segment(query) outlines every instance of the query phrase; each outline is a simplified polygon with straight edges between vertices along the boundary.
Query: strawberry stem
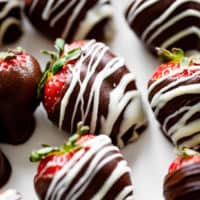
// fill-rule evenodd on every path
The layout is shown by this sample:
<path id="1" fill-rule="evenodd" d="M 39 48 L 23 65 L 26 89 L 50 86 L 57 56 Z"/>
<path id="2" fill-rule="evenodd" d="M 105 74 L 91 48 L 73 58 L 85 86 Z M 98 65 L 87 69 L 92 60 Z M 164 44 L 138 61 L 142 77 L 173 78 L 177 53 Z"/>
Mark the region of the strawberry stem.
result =
<path id="1" fill-rule="evenodd" d="M 184 158 L 186 158 L 192 156 L 199 155 L 199 152 L 196 151 L 185 147 L 183 148 L 176 148 L 176 151 L 178 155 Z"/>
<path id="2" fill-rule="evenodd" d="M 159 56 L 163 62 L 167 62 L 172 61 L 180 62 L 184 57 L 184 51 L 181 49 L 177 48 L 173 48 L 172 51 L 168 51 L 167 49 L 161 48 L 156 48 L 157 51 Z"/>
<path id="3" fill-rule="evenodd" d="M 89 132 L 89 128 L 88 126 L 84 126 L 82 122 L 79 122 L 77 126 L 77 130 L 75 134 L 69 138 L 67 142 L 62 146 L 58 147 L 51 146 L 44 144 L 41 146 L 44 147 L 38 150 L 32 152 L 30 158 L 29 158 L 31 162 L 38 162 L 42 160 L 51 155 L 57 154 L 61 154 L 68 153 L 77 149 L 79 149 L 82 147 L 78 144 L 76 144 L 77 140 L 83 135 Z"/>
<path id="4" fill-rule="evenodd" d="M 43 73 L 43 75 L 38 86 L 37 95 L 38 99 L 41 100 L 45 84 L 49 77 L 48 75 L 49 73 L 53 75 L 54 75 L 60 71 L 66 63 L 71 62 L 69 61 L 75 60 L 79 58 L 81 54 L 81 48 L 75 48 L 69 51 L 64 55 L 61 54 L 64 52 L 65 41 L 62 39 L 56 39 L 55 44 L 56 45 L 54 45 L 57 51 L 57 52 L 50 51 L 44 50 L 40 51 L 45 55 L 47 55 L 51 57 L 51 61 L 48 62 L 46 66 L 46 68 Z"/>

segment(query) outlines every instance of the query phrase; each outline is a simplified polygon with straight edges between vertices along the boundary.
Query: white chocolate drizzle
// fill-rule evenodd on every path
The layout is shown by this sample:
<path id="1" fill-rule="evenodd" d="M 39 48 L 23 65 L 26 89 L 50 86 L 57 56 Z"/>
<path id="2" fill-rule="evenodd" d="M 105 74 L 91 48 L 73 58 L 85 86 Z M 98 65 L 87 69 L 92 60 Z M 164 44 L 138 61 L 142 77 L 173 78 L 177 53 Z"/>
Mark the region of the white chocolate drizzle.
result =
<path id="1" fill-rule="evenodd" d="M 17 0 L 7 1 L 9 0 L 5 0 L 0 2 L 1 3 L 5 4 L 5 5 L 0 12 L 0 22 L 2 19 L 2 22 L 0 24 L 0 46 L 3 42 L 3 39 L 6 33 L 6 32 L 10 26 L 14 25 L 20 28 L 21 30 L 21 20 L 15 17 L 11 16 L 9 16 L 9 14 L 12 10 L 16 8 L 20 8 L 20 4 Z"/>
<path id="2" fill-rule="evenodd" d="M 62 38 L 67 38 L 69 34 L 71 28 L 74 23 L 83 9 L 87 2 L 87 0 L 83 0 L 79 1 L 75 0 L 66 1 L 65 6 L 63 6 L 62 10 L 56 13 L 57 9 L 62 5 L 64 4 L 64 0 L 49 0 L 44 8 L 42 13 L 41 14 L 42 19 L 46 21 L 50 20 L 50 26 L 53 28 L 63 17 L 66 13 L 70 13 L 69 17 L 66 20 L 66 24 L 63 29 L 62 34 L 61 33 Z M 86 13 L 85 17 L 81 20 L 80 24 L 77 29 L 75 35 L 73 36 L 73 40 L 80 40 L 86 38 L 86 37 L 95 25 L 102 21 L 104 19 L 108 18 L 112 18 L 113 14 L 113 8 L 109 0 L 98 0 L 95 6 L 91 7 Z M 32 4 L 29 11 L 30 14 L 35 10 L 38 3 L 38 0 L 33 0 Z"/>
<path id="3" fill-rule="evenodd" d="M 71 121 L 71 133 L 75 123 L 75 117 L 78 111 L 78 106 L 81 105 L 81 119 L 84 123 L 89 113 L 92 109 L 91 119 L 90 124 L 91 132 L 96 133 L 96 128 L 97 122 L 100 121 L 100 128 L 99 133 L 102 134 L 110 135 L 116 122 L 121 115 L 122 117 L 122 121 L 120 125 L 120 129 L 117 135 L 117 143 L 120 147 L 124 146 L 124 142 L 122 138 L 127 131 L 132 128 L 132 138 L 130 138 L 130 141 L 136 139 L 138 134 L 135 130 L 145 124 L 145 119 L 141 103 L 140 93 L 138 92 L 136 88 L 132 90 L 126 91 L 127 86 L 131 83 L 135 82 L 135 76 L 130 72 L 123 76 L 118 84 L 115 84 L 115 87 L 110 91 L 107 116 L 99 116 L 99 106 L 101 99 L 100 92 L 103 84 L 105 80 L 118 70 L 126 66 L 123 59 L 119 57 L 115 57 L 106 63 L 102 70 L 98 72 L 93 82 L 88 99 L 84 101 L 83 97 L 87 87 L 91 78 L 95 73 L 97 68 L 102 61 L 104 57 L 109 50 L 109 48 L 102 43 L 91 40 L 82 47 L 82 51 L 85 52 L 80 58 L 77 62 L 76 65 L 70 68 L 72 74 L 72 78 L 69 87 L 66 92 L 61 102 L 59 125 L 59 128 L 62 129 L 63 124 L 66 113 L 66 109 L 69 103 L 69 100 L 77 84 L 81 87 L 78 95 L 76 99 L 75 98 L 73 113 L 69 114 L 72 116 Z M 80 77 L 82 66 L 86 61 L 87 59 L 87 69 L 86 74 L 83 80 L 81 81 Z M 136 126 L 133 128 L 131 127 Z"/>
<path id="4" fill-rule="evenodd" d="M 64 197 L 64 199 L 69 200 L 67 199 L 73 200 L 80 199 L 82 194 L 84 193 L 96 174 L 100 172 L 102 168 L 113 162 L 116 163 L 116 167 L 112 169 L 112 173 L 108 177 L 104 177 L 105 181 L 101 185 L 97 192 L 91 199 L 94 200 L 99 200 L 103 199 L 115 183 L 118 182 L 123 175 L 127 174 L 131 177 L 131 171 L 126 162 L 123 158 L 119 151 L 119 149 L 111 144 L 111 140 L 106 136 L 102 135 L 90 140 L 83 144 L 83 147 L 89 147 L 89 150 L 85 151 L 84 148 L 76 153 L 69 162 L 65 164 L 63 168 L 58 172 L 55 175 L 49 187 L 46 195 L 45 200 L 59 200 Z M 124 188 L 116 195 L 118 200 L 126 199 L 124 197 L 128 197 L 133 200 L 133 186 L 131 182 L 131 185 L 124 185 Z M 70 188 L 70 184 L 75 180 L 83 168 L 85 168 L 84 173 L 79 177 L 77 182 Z M 117 158 L 119 161 L 115 162 Z"/>
<path id="5" fill-rule="evenodd" d="M 200 125 L 200 119 L 194 120 L 188 123 L 188 121 L 191 117 L 200 112 L 200 103 L 198 102 L 190 107 L 186 105 L 177 110 L 176 112 L 164 117 L 164 121 L 162 125 L 161 125 L 164 132 L 168 136 L 172 139 L 173 143 L 177 145 L 180 140 L 187 137 L 190 138 L 179 145 L 183 146 L 195 148 L 200 144 L 200 128 L 199 123 Z M 160 112 L 166 105 L 169 102 L 177 97 L 188 94 L 193 94 L 200 95 L 200 83 L 196 83 L 184 85 L 185 82 L 193 80 L 196 77 L 200 76 L 200 66 L 189 66 L 189 70 L 194 71 L 191 75 L 177 79 L 176 79 L 165 86 L 159 89 L 153 96 L 150 102 L 152 109 L 154 109 L 155 115 L 158 116 Z M 188 70 L 188 67 L 182 67 L 179 69 L 175 70 L 167 75 L 159 79 L 154 81 L 150 86 L 148 90 L 149 96 L 157 86 L 162 83 L 176 75 L 184 71 L 185 69 Z M 171 125 L 167 130 L 168 123 L 174 118 L 180 116 L 181 113 L 182 115 L 175 124 Z"/>
<path id="6" fill-rule="evenodd" d="M 165 31 L 166 33 L 170 27 L 182 21 L 186 18 L 192 17 L 196 18 L 200 20 L 200 11 L 193 8 L 189 8 L 185 10 L 180 13 L 178 13 L 172 17 L 170 17 L 174 12 L 175 10 L 181 6 L 186 3 L 195 3 L 200 4 L 200 0 L 177 0 L 173 2 L 172 2 L 168 8 L 157 18 L 147 25 L 141 35 L 141 39 L 147 43 L 149 45 L 162 35 Z M 163 48 L 167 48 L 171 46 L 178 41 L 190 35 L 196 35 L 200 40 L 200 27 L 196 25 L 191 26 L 177 32 L 173 34 L 160 44 L 158 45 Z M 133 24 L 135 19 L 141 12 L 145 12 L 145 10 L 150 8 L 151 6 L 153 7 L 155 3 L 159 2 L 159 0 L 150 0 L 141 2 L 140 0 L 136 0 L 129 12 L 128 15 L 127 19 L 130 25 Z"/>

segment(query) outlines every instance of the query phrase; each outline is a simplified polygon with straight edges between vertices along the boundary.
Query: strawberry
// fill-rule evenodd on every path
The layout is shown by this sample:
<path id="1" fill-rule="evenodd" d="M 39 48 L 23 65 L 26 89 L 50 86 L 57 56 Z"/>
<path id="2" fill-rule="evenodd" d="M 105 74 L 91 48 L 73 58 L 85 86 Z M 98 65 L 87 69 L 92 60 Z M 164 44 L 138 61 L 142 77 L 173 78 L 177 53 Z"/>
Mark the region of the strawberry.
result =
<path id="1" fill-rule="evenodd" d="M 181 155 L 175 159 L 171 165 L 170 166 L 168 171 L 169 173 L 173 173 L 173 172 L 178 170 L 186 166 L 191 165 L 195 163 L 200 163 L 200 155 L 196 152 L 192 150 L 186 148 L 185 147 L 183 151 L 181 151 Z"/>
<path id="2" fill-rule="evenodd" d="M 42 51 L 42 52 L 47 55 L 51 55 L 52 61 L 48 63 L 46 68 L 44 72 L 38 88 L 38 98 L 42 99 L 45 107 L 48 113 L 52 113 L 54 110 L 55 106 L 60 100 L 67 84 L 69 82 L 67 78 L 70 77 L 69 67 L 73 66 L 78 58 L 80 57 L 81 53 L 81 47 L 84 43 L 84 41 L 76 42 L 75 42 L 70 45 L 65 45 L 65 42 L 61 39 L 57 39 L 55 43 L 55 47 L 57 50 L 57 52 Z"/>
<path id="3" fill-rule="evenodd" d="M 169 168 L 168 174 L 165 176 L 164 185 L 163 189 L 164 189 L 163 193 L 166 200 L 198 200 L 200 196 L 200 187 L 199 183 L 200 173 L 200 154 L 196 151 L 185 148 L 181 151 L 181 155 L 175 159 Z"/>
<path id="4" fill-rule="evenodd" d="M 173 74 L 171 78 L 178 79 L 182 77 L 186 77 L 190 76 L 197 71 L 196 69 L 192 69 L 191 71 L 190 66 L 192 66 L 197 65 L 197 61 L 194 60 L 196 59 L 185 57 L 184 56 L 184 52 L 180 49 L 175 49 L 177 48 L 172 49 L 172 52 L 169 51 L 165 49 L 159 49 L 158 47 L 158 52 L 160 56 L 164 63 L 159 66 L 154 73 L 149 83 L 151 83 L 161 78 L 171 74 L 176 71 L 178 73 Z"/>
<path id="5" fill-rule="evenodd" d="M 82 148 L 81 145 L 85 143 L 87 141 L 95 137 L 93 134 L 85 134 L 88 133 L 89 129 L 87 126 L 83 126 L 82 123 L 79 123 L 77 128 L 77 132 L 71 137 L 69 139 L 63 146 L 59 147 L 52 147 L 47 145 L 43 145 L 44 148 L 32 153 L 30 159 L 32 162 L 36 162 L 41 161 L 39 165 L 38 170 L 36 177 L 36 178 L 42 176 L 52 176 L 58 171 L 74 156 L 76 152 Z M 49 166 L 51 167 L 46 168 L 44 167 L 49 165 L 47 164 L 49 163 L 53 163 L 54 164 Z"/>
<path id="6" fill-rule="evenodd" d="M 9 50 L 6 52 L 1 52 L 0 55 L 0 71 L 7 70 L 5 71 L 9 71 L 12 68 L 21 68 L 26 67 L 27 60 L 29 60 L 30 55 L 24 51 L 21 47 L 17 47 L 16 49 Z"/>

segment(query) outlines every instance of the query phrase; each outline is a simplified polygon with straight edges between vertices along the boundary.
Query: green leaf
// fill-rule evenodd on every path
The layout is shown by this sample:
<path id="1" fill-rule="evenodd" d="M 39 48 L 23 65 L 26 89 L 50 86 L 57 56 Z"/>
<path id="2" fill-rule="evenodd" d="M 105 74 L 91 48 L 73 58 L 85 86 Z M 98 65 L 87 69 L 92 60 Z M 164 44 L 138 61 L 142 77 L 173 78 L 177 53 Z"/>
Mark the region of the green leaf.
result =
<path id="1" fill-rule="evenodd" d="M 78 59 L 76 58 L 80 57 L 81 53 L 81 49 L 79 48 L 75 48 L 68 52 L 67 53 L 64 57 L 59 59 L 54 63 L 52 67 L 52 72 L 54 76 L 59 70 L 61 70 L 65 63 L 66 63 L 73 60 Z"/>
<path id="2" fill-rule="evenodd" d="M 181 60 L 184 56 L 184 52 L 183 50 L 178 48 L 174 48 L 170 51 L 166 49 L 160 48 L 156 48 L 157 51 L 159 56 L 163 62 L 175 61 L 180 62 Z"/>
<path id="3" fill-rule="evenodd" d="M 75 60 L 76 59 L 80 57 L 82 50 L 81 52 L 81 48 L 77 48 L 73 49 L 66 54 L 68 55 L 65 55 L 67 61 Z"/>
<path id="4" fill-rule="evenodd" d="M 58 56 L 60 56 L 61 55 L 64 49 L 65 43 L 65 41 L 63 39 L 59 38 L 57 40 L 56 38 L 55 45 L 56 50 L 57 48 Z"/>
<path id="5" fill-rule="evenodd" d="M 3 60 L 10 59 L 15 57 L 15 54 L 12 52 L 1 52 L 0 55 L 0 59 Z"/>
<path id="6" fill-rule="evenodd" d="M 66 57 L 62 58 L 58 60 L 54 63 L 52 67 L 52 72 L 54 76 L 61 68 L 62 70 L 62 68 L 66 62 L 66 58 L 64 58 Z"/>
<path id="7" fill-rule="evenodd" d="M 41 50 L 41 53 L 45 55 L 50 56 L 52 60 L 58 59 L 57 58 L 57 54 L 54 52 L 53 51 Z"/>
<path id="8" fill-rule="evenodd" d="M 45 71 L 44 71 L 41 79 L 38 85 L 37 92 L 37 97 L 40 101 L 41 100 L 44 86 L 48 78 L 48 73 L 49 75 L 51 63 L 47 63 L 47 65 Z"/>
<path id="9" fill-rule="evenodd" d="M 45 147 L 37 151 L 32 152 L 31 156 L 30 157 L 30 161 L 33 162 L 37 162 L 45 158 L 51 153 L 58 152 L 60 149 L 57 147 L 52 147 L 48 146 L 50 147 Z"/>

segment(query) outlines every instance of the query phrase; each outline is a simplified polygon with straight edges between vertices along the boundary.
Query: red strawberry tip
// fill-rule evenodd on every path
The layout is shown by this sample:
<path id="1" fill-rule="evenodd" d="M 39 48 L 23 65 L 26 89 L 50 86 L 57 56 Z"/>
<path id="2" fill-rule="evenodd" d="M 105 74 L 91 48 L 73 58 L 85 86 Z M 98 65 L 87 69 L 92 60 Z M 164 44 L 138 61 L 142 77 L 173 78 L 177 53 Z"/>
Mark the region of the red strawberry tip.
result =
<path id="1" fill-rule="evenodd" d="M 38 85 L 37 93 L 37 97 L 40 101 L 42 98 L 43 94 L 43 90 L 46 83 L 49 78 L 49 74 L 53 75 L 52 76 L 58 73 L 66 64 L 79 58 L 82 52 L 80 47 L 75 47 L 66 52 L 66 54 L 63 54 L 65 46 L 65 41 L 62 39 L 58 38 L 55 42 L 55 45 L 54 45 L 57 51 L 56 52 L 43 50 L 40 52 L 51 57 L 51 61 L 48 62 L 44 71 L 41 79 L 39 84 Z"/>

